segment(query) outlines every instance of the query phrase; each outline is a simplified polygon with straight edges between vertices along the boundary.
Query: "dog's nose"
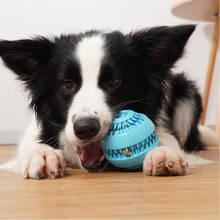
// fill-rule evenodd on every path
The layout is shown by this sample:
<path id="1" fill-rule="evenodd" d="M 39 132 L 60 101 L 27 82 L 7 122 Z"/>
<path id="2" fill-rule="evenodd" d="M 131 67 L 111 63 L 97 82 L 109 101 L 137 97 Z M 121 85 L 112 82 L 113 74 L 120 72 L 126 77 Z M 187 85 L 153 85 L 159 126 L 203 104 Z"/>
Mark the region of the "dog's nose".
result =
<path id="1" fill-rule="evenodd" d="M 100 129 L 100 124 L 98 120 L 94 118 L 86 118 L 84 119 L 80 119 L 75 121 L 73 125 L 74 132 L 76 136 L 80 139 L 89 139 L 97 135 Z"/>

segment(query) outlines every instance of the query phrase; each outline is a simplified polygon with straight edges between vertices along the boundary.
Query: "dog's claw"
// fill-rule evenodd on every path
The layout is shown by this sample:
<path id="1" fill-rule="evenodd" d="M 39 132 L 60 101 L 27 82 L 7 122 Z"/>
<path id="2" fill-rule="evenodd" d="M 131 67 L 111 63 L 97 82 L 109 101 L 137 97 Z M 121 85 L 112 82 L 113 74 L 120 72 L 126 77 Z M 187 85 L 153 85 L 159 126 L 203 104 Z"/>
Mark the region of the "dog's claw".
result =
<path id="1" fill-rule="evenodd" d="M 55 177 L 56 177 L 54 172 L 52 170 L 49 174 L 49 175 L 51 179 L 55 179 Z"/>
<path id="2" fill-rule="evenodd" d="M 168 168 L 173 168 L 174 166 L 174 162 L 170 161 L 167 163 Z"/>
<path id="3" fill-rule="evenodd" d="M 41 178 L 41 174 L 39 173 L 37 173 L 36 177 L 39 181 Z"/>

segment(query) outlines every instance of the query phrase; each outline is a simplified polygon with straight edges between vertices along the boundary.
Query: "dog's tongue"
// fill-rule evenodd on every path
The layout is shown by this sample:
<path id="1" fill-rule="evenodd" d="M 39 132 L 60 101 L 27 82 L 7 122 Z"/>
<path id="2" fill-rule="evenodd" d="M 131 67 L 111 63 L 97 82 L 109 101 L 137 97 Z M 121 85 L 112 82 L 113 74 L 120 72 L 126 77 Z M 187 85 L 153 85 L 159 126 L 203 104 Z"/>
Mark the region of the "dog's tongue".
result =
<path id="1" fill-rule="evenodd" d="M 94 165 L 96 163 L 101 162 L 104 158 L 104 157 L 100 142 L 93 142 L 84 146 L 81 146 L 78 151 L 80 158 L 82 162 L 88 165 Z"/>

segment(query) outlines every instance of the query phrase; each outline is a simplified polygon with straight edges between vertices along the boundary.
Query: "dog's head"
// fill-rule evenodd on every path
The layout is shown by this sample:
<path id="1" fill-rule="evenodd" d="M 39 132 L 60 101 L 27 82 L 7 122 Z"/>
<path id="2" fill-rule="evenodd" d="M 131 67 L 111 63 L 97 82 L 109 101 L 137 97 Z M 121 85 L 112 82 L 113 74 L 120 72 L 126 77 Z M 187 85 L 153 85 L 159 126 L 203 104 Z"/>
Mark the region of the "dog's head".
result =
<path id="1" fill-rule="evenodd" d="M 124 34 L 120 32 L 104 32 L 92 31 L 76 35 L 64 35 L 51 39 L 40 37 L 32 39 L 13 41 L 0 41 L 0 55 L 6 65 L 16 73 L 20 80 L 24 82 L 31 98 L 30 106 L 34 109 L 41 128 L 40 141 L 58 148 L 63 139 L 73 146 L 78 153 L 82 165 L 85 169 L 93 171 L 102 169 L 105 163 L 99 140 L 105 135 L 109 128 L 113 117 L 119 110 L 127 108 L 147 114 L 153 121 L 156 116 L 161 105 L 161 99 L 164 93 L 163 84 L 166 74 L 181 55 L 185 44 L 195 27 L 190 25 L 151 28 L 128 34 Z"/>

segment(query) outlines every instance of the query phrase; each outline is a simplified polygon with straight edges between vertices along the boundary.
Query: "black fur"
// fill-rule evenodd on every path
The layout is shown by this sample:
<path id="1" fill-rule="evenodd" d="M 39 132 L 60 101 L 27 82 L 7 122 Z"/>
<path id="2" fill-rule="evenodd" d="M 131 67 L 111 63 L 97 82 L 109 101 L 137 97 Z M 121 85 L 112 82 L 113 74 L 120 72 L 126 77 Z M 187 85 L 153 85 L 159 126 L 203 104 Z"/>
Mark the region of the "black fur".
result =
<path id="1" fill-rule="evenodd" d="M 183 74 L 175 75 L 171 74 L 171 69 L 175 63 L 181 56 L 184 50 L 185 44 L 195 28 L 194 24 L 171 27 L 157 27 L 143 30 L 128 34 L 124 34 L 120 32 L 103 33 L 98 31 L 92 31 L 75 35 L 64 35 L 50 39 L 39 37 L 32 40 L 8 41 L 0 41 L 0 55 L 7 66 L 12 69 L 25 84 L 31 98 L 30 107 L 34 109 L 38 120 L 43 128 L 39 138 L 42 143 L 46 143 L 55 148 L 59 148 L 59 140 L 58 136 L 61 130 L 63 130 L 67 119 L 67 113 L 70 103 L 74 96 L 80 88 L 82 81 L 80 74 L 80 68 L 75 60 L 73 59 L 72 54 L 78 42 L 84 37 L 101 34 L 105 40 L 105 47 L 106 53 L 101 68 L 98 86 L 104 90 L 105 83 L 113 77 L 118 79 L 122 82 L 118 88 L 114 90 L 105 91 L 108 105 L 113 109 L 115 114 L 123 108 L 131 109 L 148 115 L 158 127 L 157 122 L 161 110 L 163 107 L 168 117 L 162 121 L 163 126 L 178 138 L 173 129 L 173 114 L 177 101 L 184 98 L 192 100 L 195 104 L 196 108 L 191 130 L 186 142 L 182 147 L 189 151 L 194 149 L 201 150 L 202 145 L 199 139 L 199 135 L 197 125 L 202 109 L 200 96 L 193 82 L 186 79 Z M 68 91 L 64 88 L 63 83 L 65 79 L 71 79 L 76 83 L 77 87 L 74 92 Z M 123 106 L 117 108 L 116 106 L 127 101 L 131 101 Z M 169 100 L 167 100 L 167 93 L 169 93 Z"/>

